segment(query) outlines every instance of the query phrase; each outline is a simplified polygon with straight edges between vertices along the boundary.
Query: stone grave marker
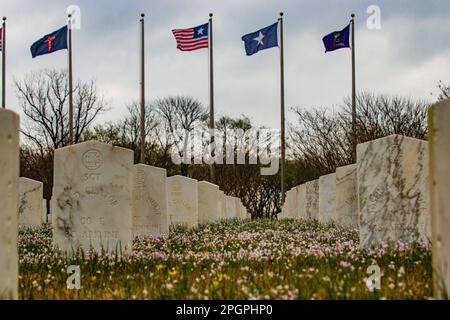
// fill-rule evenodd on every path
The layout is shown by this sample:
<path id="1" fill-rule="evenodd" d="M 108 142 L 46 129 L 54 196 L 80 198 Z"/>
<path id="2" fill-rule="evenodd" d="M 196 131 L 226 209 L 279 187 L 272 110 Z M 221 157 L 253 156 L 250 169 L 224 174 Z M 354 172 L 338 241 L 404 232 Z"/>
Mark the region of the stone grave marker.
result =
<path id="1" fill-rule="evenodd" d="M 132 198 L 133 176 L 133 151 L 95 141 L 89 141 L 55 150 L 54 165 L 54 181 L 52 203 L 53 236 L 55 244 L 63 250 L 70 253 L 81 248 L 86 251 L 91 247 L 97 251 L 102 249 L 120 254 L 130 252 L 132 241 Z"/>
<path id="2" fill-rule="evenodd" d="M 35 180 L 23 177 L 19 177 L 19 198 L 18 217 L 18 221 L 19 225 L 25 227 L 30 228 L 35 228 L 41 226 L 42 222 L 42 211 L 43 183 Z"/>
<path id="3" fill-rule="evenodd" d="M 18 299 L 18 250 L 17 246 L 18 226 L 17 220 L 18 218 L 19 150 L 19 116 L 11 110 L 5 109 L 0 109 L 0 151 L 0 169 L 2 172 L 2 176 L 0 180 L 0 218 L 2 222 L 0 225 L 0 300 L 13 299 Z"/>
<path id="4" fill-rule="evenodd" d="M 319 178 L 319 222 L 324 223 L 332 223 L 335 219 L 335 212 L 336 205 L 335 207 L 336 187 L 336 174 L 335 173 L 331 174 L 325 175 Z"/>
<path id="5" fill-rule="evenodd" d="M 433 271 L 434 294 L 437 299 L 447 298 L 450 293 L 450 166 L 450 100 L 447 99 L 432 106 L 429 110 L 428 118 L 429 136 L 429 166 L 430 178 L 429 182 L 430 192 L 430 214 L 432 221 L 432 249 Z"/>
<path id="6" fill-rule="evenodd" d="M 218 211 L 222 209 L 218 204 L 220 194 L 219 190 L 219 186 L 213 184 L 206 181 L 199 181 L 198 184 L 198 223 L 206 223 L 214 221 L 222 214 Z"/>
<path id="7" fill-rule="evenodd" d="M 314 180 L 305 183 L 305 191 L 306 197 L 305 195 L 306 200 L 305 211 L 305 218 L 308 219 L 318 219 L 319 213 L 319 180 Z"/>
<path id="8" fill-rule="evenodd" d="M 336 223 L 347 228 L 359 228 L 358 206 L 357 197 L 357 185 L 356 164 L 346 166 L 337 168 L 336 171 Z"/>
<path id="9" fill-rule="evenodd" d="M 195 227 L 198 223 L 198 184 L 197 180 L 178 175 L 167 178 L 168 213 L 169 221 L 172 224 L 182 224 L 190 227 Z"/>
<path id="10" fill-rule="evenodd" d="M 386 137 L 357 145 L 357 172 L 358 200 L 360 223 L 360 245 L 364 248 L 380 242 L 388 243 L 399 241 L 406 243 L 421 241 L 428 241 L 431 233 L 430 220 L 428 212 L 428 148 L 427 141 L 396 135 Z"/>
<path id="11" fill-rule="evenodd" d="M 151 166 L 142 164 L 135 164 L 133 170 L 134 177 L 133 192 L 133 210 L 132 208 L 133 217 L 132 221 L 133 225 L 133 238 L 139 236 L 158 236 L 168 233 L 169 229 L 167 211 L 166 170 L 161 168 Z"/>

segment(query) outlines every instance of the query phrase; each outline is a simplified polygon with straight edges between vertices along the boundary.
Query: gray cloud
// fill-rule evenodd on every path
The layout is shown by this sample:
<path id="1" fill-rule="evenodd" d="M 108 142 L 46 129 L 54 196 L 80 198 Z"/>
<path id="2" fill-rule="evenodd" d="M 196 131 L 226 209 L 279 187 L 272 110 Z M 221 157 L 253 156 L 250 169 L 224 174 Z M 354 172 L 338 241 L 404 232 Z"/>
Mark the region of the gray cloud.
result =
<path id="1" fill-rule="evenodd" d="M 44 0 L 33 2 L 21 0 L 2 0 L 1 14 L 8 16 L 8 106 L 20 112 L 12 85 L 12 77 L 21 78 L 28 72 L 48 68 L 65 68 L 67 64 L 65 52 L 61 52 L 32 59 L 29 50 L 31 43 L 46 33 L 57 29 L 65 23 L 65 8 L 71 4 L 80 6 L 82 14 L 82 29 L 74 32 L 74 76 L 84 80 L 97 79 L 99 88 L 109 100 L 112 111 L 102 117 L 101 121 L 119 119 L 125 111 L 125 104 L 139 97 L 138 73 L 139 65 L 139 12 L 146 12 L 147 98 L 152 99 L 173 94 L 191 95 L 208 105 L 208 71 L 207 50 L 186 53 L 178 52 L 170 29 L 189 27 L 206 22 L 209 12 L 214 12 L 216 108 L 219 114 L 237 115 L 246 114 L 259 124 L 279 128 L 279 58 L 277 49 L 266 50 L 251 57 L 245 57 L 241 36 L 275 22 L 281 9 L 285 14 L 286 106 L 330 106 L 340 103 L 343 97 L 350 94 L 350 51 L 345 49 L 325 54 L 321 40 L 326 33 L 343 28 L 348 22 L 351 11 L 357 13 L 357 84 L 359 89 L 405 95 L 427 99 L 439 79 L 448 80 L 450 45 L 447 41 L 450 37 L 449 6 L 447 0 L 421 1 L 362 1 L 354 0 L 332 1 L 257 0 L 243 1 L 166 0 L 162 1 L 68 1 Z M 380 5 L 382 16 L 382 30 L 367 30 L 366 25 L 366 8 L 372 4 Z M 288 112 L 287 120 L 294 121 L 292 113 Z"/>

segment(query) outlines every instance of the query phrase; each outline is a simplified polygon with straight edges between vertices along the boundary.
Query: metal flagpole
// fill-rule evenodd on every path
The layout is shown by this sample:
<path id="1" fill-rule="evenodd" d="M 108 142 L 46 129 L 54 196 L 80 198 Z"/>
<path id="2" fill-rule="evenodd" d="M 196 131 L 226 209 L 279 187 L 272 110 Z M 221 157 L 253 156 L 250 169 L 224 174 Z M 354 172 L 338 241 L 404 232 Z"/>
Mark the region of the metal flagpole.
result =
<path id="1" fill-rule="evenodd" d="M 68 14 L 68 40 L 69 44 L 68 57 L 68 74 L 69 80 L 68 78 L 69 86 L 69 137 L 70 141 L 69 144 L 74 144 L 73 119 L 73 96 L 72 73 L 72 33 L 71 14 Z"/>
<path id="2" fill-rule="evenodd" d="M 283 12 L 280 12 L 279 24 L 280 30 L 280 88 L 281 90 L 280 95 L 281 117 L 281 162 L 280 166 L 281 182 L 281 205 L 284 204 L 285 200 L 286 185 L 285 184 L 285 110 L 284 87 L 284 50 L 283 27 Z"/>
<path id="3" fill-rule="evenodd" d="M 351 28 L 352 34 L 351 32 L 352 43 L 351 47 L 352 49 L 352 158 L 354 164 L 356 161 L 356 147 L 357 143 L 356 130 L 356 103 L 355 68 L 355 42 L 354 19 L 355 15 L 353 12 L 351 15 Z"/>
<path id="4" fill-rule="evenodd" d="M 5 70 L 6 64 L 6 37 L 6 17 L 3 17 L 2 30 L 2 80 L 2 108 L 6 108 L 5 93 L 5 84 L 6 74 Z"/>
<path id="5" fill-rule="evenodd" d="M 209 120 L 210 120 L 209 124 L 211 135 L 210 141 L 212 146 L 214 143 L 214 133 L 213 131 L 215 127 L 214 114 L 214 93 L 213 70 L 213 25 L 212 18 L 213 14 L 211 12 L 209 15 L 209 30 L 208 34 L 209 40 L 209 73 L 210 71 L 209 80 L 210 85 L 209 90 L 209 97 L 210 109 Z M 213 162 L 210 166 L 210 183 L 216 184 L 215 164 Z"/>
<path id="6" fill-rule="evenodd" d="M 140 124 L 141 147 L 140 154 L 140 163 L 145 163 L 145 51 L 144 24 L 144 20 L 145 14 L 141 12 L 141 20 L 140 18 L 141 26 L 141 70 L 140 75 L 141 79 L 140 84 L 141 84 L 140 107 L 140 111 L 141 115 Z"/>

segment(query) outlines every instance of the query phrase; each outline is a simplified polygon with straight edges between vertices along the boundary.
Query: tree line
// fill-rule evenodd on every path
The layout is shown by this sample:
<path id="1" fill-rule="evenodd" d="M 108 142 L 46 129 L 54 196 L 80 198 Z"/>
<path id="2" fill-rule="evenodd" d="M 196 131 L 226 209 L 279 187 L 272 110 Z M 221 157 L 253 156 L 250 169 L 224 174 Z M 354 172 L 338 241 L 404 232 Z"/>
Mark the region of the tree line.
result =
<path id="1" fill-rule="evenodd" d="M 103 142 L 135 150 L 135 163 L 144 151 L 147 164 L 165 168 L 169 176 L 179 174 L 199 180 L 209 180 L 209 166 L 205 164 L 175 164 L 171 157 L 172 149 L 180 144 L 183 138 L 177 132 L 191 132 L 202 127 L 207 128 L 209 115 L 206 107 L 193 97 L 185 96 L 172 96 L 161 98 L 146 104 L 146 138 L 145 149 L 141 151 L 140 138 L 140 110 L 138 102 L 130 102 L 123 117 L 117 121 L 98 123 L 99 116 L 109 111 L 107 100 L 100 94 L 95 81 L 77 81 L 74 85 L 74 138 L 76 143 L 94 139 Z M 23 113 L 21 128 L 22 140 L 20 154 L 20 175 L 44 182 L 44 198 L 51 199 L 53 183 L 53 155 L 55 149 L 69 145 L 67 72 L 48 69 L 26 75 L 23 79 L 14 81 L 17 97 Z M 336 167 L 352 164 L 351 143 L 352 139 L 351 122 L 351 101 L 346 99 L 333 111 L 324 107 L 291 107 L 296 121 L 288 124 L 286 144 L 287 148 L 286 179 L 289 188 L 335 171 Z M 391 96 L 361 91 L 357 96 L 357 121 L 356 140 L 360 143 L 393 134 L 400 134 L 421 139 L 427 139 L 427 109 L 430 102 L 407 97 Z M 273 219 L 280 210 L 280 175 L 264 176 L 260 174 L 261 164 L 245 164 L 232 164 L 216 165 L 216 180 L 221 189 L 226 193 L 240 198 L 254 218 L 268 217 Z M 216 129 L 226 137 L 229 131 L 239 129 L 245 131 L 262 128 L 255 125 L 247 115 L 236 117 L 220 116 L 216 122 Z M 438 94 L 435 99 L 442 100 L 450 97 L 450 86 L 440 80 L 437 86 Z M 250 151 L 246 151 L 246 158 L 250 157 Z"/>

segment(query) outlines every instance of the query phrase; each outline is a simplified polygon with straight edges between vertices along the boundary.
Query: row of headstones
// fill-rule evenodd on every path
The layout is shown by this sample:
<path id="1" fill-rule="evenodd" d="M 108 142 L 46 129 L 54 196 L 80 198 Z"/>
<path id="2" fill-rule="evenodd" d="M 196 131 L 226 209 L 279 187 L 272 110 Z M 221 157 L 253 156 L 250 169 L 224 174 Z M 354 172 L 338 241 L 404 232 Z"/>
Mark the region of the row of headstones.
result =
<path id="1" fill-rule="evenodd" d="M 428 142 L 398 135 L 392 135 L 362 144 L 357 145 L 357 163 L 343 167 L 337 168 L 335 173 L 323 176 L 317 180 L 306 183 L 291 189 L 287 193 L 286 201 L 282 209 L 281 217 L 292 218 L 316 219 L 321 223 L 333 223 L 349 228 L 358 228 L 361 247 L 366 248 L 379 243 L 391 243 L 399 241 L 404 243 L 421 242 L 428 242 L 431 237 L 431 217 L 428 210 Z"/>
<path id="2" fill-rule="evenodd" d="M 169 224 L 184 224 L 190 226 L 227 218 L 247 218 L 247 211 L 238 198 L 227 196 L 215 185 L 180 176 L 167 177 L 164 169 L 133 163 L 133 151 L 94 141 L 90 141 L 56 150 L 54 157 L 54 174 L 53 197 L 51 201 L 51 220 L 53 227 L 53 241 L 61 249 L 70 253 L 80 248 L 84 250 L 91 248 L 122 253 L 130 252 L 133 236 L 167 233 Z M 0 182 L 0 269 L 0 299 L 18 299 L 18 252 L 17 241 L 19 224 L 30 227 L 49 221 L 48 217 L 43 215 L 42 182 L 19 177 L 19 115 L 9 110 L 0 108 L 0 168 L 2 175 Z"/>
<path id="3" fill-rule="evenodd" d="M 115 147 L 95 141 L 90 141 L 57 150 L 55 154 L 55 162 L 53 198 L 50 202 L 51 214 L 47 217 L 45 204 L 46 200 L 42 200 L 43 186 L 41 182 L 26 178 L 19 177 L 19 197 L 18 220 L 19 226 L 28 227 L 37 227 L 46 222 L 52 223 L 55 244 L 68 252 L 81 248 L 106 249 L 112 251 L 129 251 L 134 238 L 140 236 L 158 236 L 168 233 L 170 225 L 183 225 L 193 227 L 200 223 L 205 223 L 234 218 L 247 218 L 247 212 L 239 198 L 226 195 L 214 184 L 181 176 L 166 177 L 166 169 L 140 164 L 133 165 L 133 151 Z"/>
<path id="4" fill-rule="evenodd" d="M 359 145 L 357 149 L 356 174 L 354 166 L 338 168 L 335 178 L 322 177 L 322 186 L 327 180 L 332 182 L 320 189 L 320 179 L 306 184 L 294 192 L 290 191 L 282 216 L 326 219 L 330 214 L 325 211 L 327 199 L 334 199 L 332 219 L 344 221 L 349 217 L 348 225 L 358 225 L 362 246 L 380 241 L 400 240 L 405 242 L 421 239 L 429 233 L 429 223 L 431 219 L 434 288 L 437 298 L 450 287 L 450 204 L 450 103 L 450 99 L 432 106 L 429 112 L 429 149 L 426 142 L 399 136 L 392 136 Z M 113 228 L 120 219 L 131 225 L 130 214 L 122 214 L 132 211 L 131 190 L 133 185 L 131 172 L 136 168 L 132 166 L 132 151 L 101 144 L 89 142 L 85 144 L 57 150 L 55 154 L 55 183 L 53 207 L 53 222 L 57 227 L 60 243 L 73 243 L 104 237 L 116 239 L 121 237 Z M 0 299 L 17 298 L 18 274 L 17 230 L 19 158 L 19 116 L 10 110 L 0 109 L 0 168 L 3 174 L 0 182 Z M 175 182 L 181 178 L 167 178 L 167 184 L 174 186 L 169 193 L 168 207 L 189 207 L 190 203 L 181 194 L 190 193 L 198 195 L 198 184 L 191 184 L 193 192 L 186 183 Z M 198 204 L 191 209 L 198 214 Z M 298 200 L 295 205 L 290 205 L 292 199 Z M 342 211 L 339 206 L 350 208 Z M 339 217 L 338 212 L 347 212 Z M 332 196 L 328 190 L 335 190 Z"/>
<path id="5" fill-rule="evenodd" d="M 239 198 L 226 195 L 217 185 L 204 181 L 199 181 L 182 176 L 173 176 L 166 179 L 166 170 L 148 165 L 136 164 L 134 170 L 132 208 L 132 237 L 149 235 L 158 236 L 168 232 L 168 226 L 178 224 L 192 227 L 200 223 L 206 223 L 224 219 L 239 218 L 243 219 L 248 218 L 246 209 Z M 52 223 L 52 214 L 47 212 L 47 199 L 42 199 L 43 193 L 43 183 L 29 178 L 19 177 L 19 192 L 18 225 L 29 228 L 35 228 L 47 223 Z M 50 201 L 50 209 L 52 206 L 52 201 Z"/>

